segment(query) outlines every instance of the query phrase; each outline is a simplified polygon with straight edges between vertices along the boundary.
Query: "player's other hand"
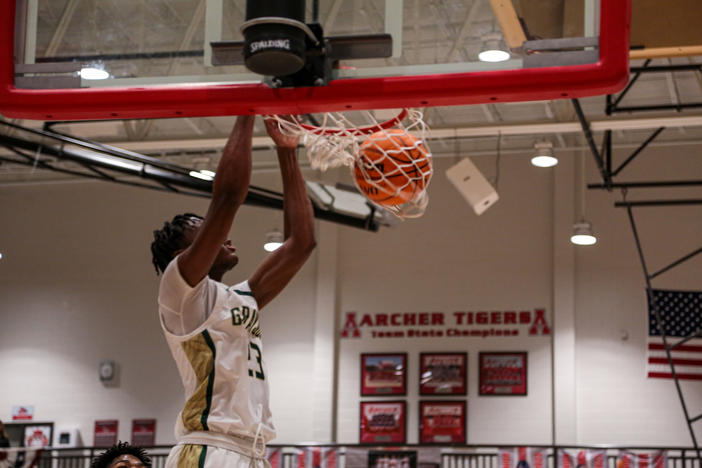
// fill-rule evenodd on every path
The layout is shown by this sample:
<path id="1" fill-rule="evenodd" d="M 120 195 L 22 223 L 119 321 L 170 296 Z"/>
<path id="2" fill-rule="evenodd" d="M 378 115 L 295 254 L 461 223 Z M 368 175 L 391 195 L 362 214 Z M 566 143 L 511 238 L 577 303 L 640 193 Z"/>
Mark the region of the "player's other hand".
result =
<path id="1" fill-rule="evenodd" d="M 280 129 L 279 124 L 276 119 L 269 117 L 264 119 L 267 131 L 270 136 L 278 147 L 283 148 L 289 148 L 293 149 L 297 148 L 299 138 L 296 136 L 285 135 Z M 285 116 L 285 119 L 291 121 L 295 118 L 291 116 Z"/>

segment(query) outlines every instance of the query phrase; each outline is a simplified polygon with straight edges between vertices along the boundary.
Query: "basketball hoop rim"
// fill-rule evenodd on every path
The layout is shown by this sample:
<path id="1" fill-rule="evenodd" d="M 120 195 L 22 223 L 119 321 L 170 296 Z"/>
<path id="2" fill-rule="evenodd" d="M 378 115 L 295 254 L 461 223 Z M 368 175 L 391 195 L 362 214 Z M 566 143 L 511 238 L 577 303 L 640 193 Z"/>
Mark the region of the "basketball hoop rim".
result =
<path id="1" fill-rule="evenodd" d="M 355 135 L 362 135 L 369 134 L 388 129 L 398 124 L 404 120 L 410 112 L 407 108 L 403 108 L 399 114 L 395 117 L 386 121 L 373 125 L 355 128 L 323 128 L 318 126 L 300 123 L 298 124 L 300 128 L 317 135 L 334 135 L 342 133 L 349 133 Z"/>

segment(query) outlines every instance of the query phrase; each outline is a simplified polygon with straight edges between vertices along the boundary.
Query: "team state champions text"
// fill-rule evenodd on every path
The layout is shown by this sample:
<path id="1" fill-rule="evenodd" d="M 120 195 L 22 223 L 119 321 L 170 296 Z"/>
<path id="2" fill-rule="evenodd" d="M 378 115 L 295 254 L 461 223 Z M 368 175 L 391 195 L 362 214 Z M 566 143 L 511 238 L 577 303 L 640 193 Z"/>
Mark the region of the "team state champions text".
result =
<path id="1" fill-rule="evenodd" d="M 450 337 L 518 336 L 523 329 L 528 335 L 550 335 L 550 329 L 546 320 L 544 309 L 517 311 L 483 311 L 473 312 L 459 311 L 450 313 L 433 312 L 391 313 L 361 314 L 356 312 L 347 312 L 341 334 L 345 338 L 360 338 L 362 329 L 369 331 L 372 338 Z"/>

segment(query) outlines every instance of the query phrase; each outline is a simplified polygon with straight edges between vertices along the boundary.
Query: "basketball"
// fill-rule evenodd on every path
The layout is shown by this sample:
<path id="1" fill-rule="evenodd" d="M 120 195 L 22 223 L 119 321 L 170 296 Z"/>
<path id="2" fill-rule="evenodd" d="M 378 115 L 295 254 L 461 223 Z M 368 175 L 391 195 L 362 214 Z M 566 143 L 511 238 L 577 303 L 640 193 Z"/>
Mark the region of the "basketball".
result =
<path id="1" fill-rule="evenodd" d="M 372 201 L 384 206 L 400 205 L 413 200 L 428 185 L 431 175 L 431 156 L 420 140 L 400 128 L 372 133 L 360 146 L 360 154 L 354 165 L 354 176 L 356 184 L 360 191 Z"/>

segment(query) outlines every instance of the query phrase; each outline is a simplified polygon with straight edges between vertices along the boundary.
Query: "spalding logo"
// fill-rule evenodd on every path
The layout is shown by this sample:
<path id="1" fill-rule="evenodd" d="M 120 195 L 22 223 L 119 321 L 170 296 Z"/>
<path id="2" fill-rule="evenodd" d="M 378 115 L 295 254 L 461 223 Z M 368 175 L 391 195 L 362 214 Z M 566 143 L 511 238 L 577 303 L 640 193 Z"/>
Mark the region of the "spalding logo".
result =
<path id="1" fill-rule="evenodd" d="M 250 52 L 254 53 L 262 49 L 283 49 L 290 50 L 290 39 L 276 39 L 274 40 L 263 40 L 250 43 Z"/>

